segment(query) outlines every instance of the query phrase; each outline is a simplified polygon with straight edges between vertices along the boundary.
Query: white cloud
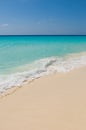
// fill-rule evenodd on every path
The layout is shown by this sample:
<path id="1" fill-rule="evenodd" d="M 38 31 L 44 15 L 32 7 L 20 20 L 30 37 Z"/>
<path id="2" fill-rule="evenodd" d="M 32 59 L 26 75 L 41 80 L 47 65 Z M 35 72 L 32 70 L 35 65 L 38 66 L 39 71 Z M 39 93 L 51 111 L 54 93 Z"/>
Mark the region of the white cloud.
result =
<path id="1" fill-rule="evenodd" d="M 8 27 L 8 24 L 0 24 L 0 28 L 3 28 Z"/>

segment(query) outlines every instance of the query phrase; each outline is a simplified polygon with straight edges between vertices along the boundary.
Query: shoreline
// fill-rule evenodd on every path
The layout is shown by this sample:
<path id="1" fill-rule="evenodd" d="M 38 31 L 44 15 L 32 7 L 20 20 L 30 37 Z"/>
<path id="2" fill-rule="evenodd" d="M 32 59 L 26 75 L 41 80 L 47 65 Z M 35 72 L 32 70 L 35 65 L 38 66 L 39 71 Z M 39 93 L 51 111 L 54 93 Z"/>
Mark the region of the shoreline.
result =
<path id="1" fill-rule="evenodd" d="M 82 130 L 80 129 L 86 130 L 86 93 L 85 95 L 86 89 L 86 67 L 85 67 L 74 70 L 73 70 L 67 73 L 52 74 L 47 76 L 44 76 L 29 83 L 22 87 L 15 87 L 6 91 L 1 97 L 0 95 L 0 123 L 1 121 L 0 129 L 3 130 L 13 130 L 18 129 L 25 130 L 23 129 L 29 130 L 27 129 L 34 130 L 58 130 L 56 129 L 63 130 L 70 130 L 68 129 L 75 130 Z"/>
<path id="2" fill-rule="evenodd" d="M 0 94 L 0 99 L 6 96 L 10 95 L 14 93 L 19 89 L 25 87 L 26 87 L 32 83 L 34 83 L 34 81 L 38 80 L 49 77 L 54 76 L 61 77 L 65 76 L 64 77 L 67 75 L 71 75 L 73 73 L 82 72 L 80 71 L 86 70 L 86 66 L 82 66 L 82 67 L 71 70 L 68 72 L 59 72 L 49 73 L 49 74 L 38 77 L 31 80 L 26 80 L 21 84 L 23 85 L 17 86 L 13 86 L 12 88 L 8 88 L 3 92 Z"/>
<path id="3" fill-rule="evenodd" d="M 64 56 L 62 57 L 59 56 L 59 57 L 56 56 L 48 57 L 41 59 L 35 61 L 29 64 L 23 65 L 17 68 L 16 66 L 14 69 L 15 71 L 10 73 L 4 74 L 4 73 L 0 75 L 0 93 L 2 93 L 6 90 L 13 87 L 14 86 L 21 86 L 24 82 L 34 80 L 32 79 L 36 79 L 40 77 L 56 73 L 58 74 L 61 73 L 67 73 L 71 71 L 75 70 L 79 68 L 84 68 L 82 67 L 86 66 L 86 52 L 83 52 L 79 53 L 75 53 L 71 54 L 73 53 Z"/>

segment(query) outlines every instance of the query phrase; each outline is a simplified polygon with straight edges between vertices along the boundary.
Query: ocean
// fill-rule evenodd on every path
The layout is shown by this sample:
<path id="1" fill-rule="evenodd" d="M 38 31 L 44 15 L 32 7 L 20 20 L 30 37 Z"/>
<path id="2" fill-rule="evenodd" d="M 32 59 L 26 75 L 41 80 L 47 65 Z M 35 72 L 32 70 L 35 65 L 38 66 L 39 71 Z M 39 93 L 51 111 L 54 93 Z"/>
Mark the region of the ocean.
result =
<path id="1" fill-rule="evenodd" d="M 42 75 L 47 75 L 51 73 L 66 73 L 74 69 L 80 68 L 81 67 L 86 66 L 86 36 L 0 36 L 0 93 L 4 92 L 6 90 L 11 87 L 23 85 L 26 81 L 30 81 L 39 77 L 44 76 Z"/>

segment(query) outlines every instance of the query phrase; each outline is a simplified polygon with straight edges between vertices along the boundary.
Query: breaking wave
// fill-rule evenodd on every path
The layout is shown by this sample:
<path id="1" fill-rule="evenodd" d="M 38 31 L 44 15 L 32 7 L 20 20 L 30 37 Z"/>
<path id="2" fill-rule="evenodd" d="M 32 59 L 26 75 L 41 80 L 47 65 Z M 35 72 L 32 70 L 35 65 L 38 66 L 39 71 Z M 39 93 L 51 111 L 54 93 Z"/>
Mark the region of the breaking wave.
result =
<path id="1" fill-rule="evenodd" d="M 0 93 L 4 92 L 6 90 L 15 86 L 20 86 L 24 84 L 25 82 L 30 81 L 34 79 L 38 78 L 44 75 L 47 75 L 51 73 L 57 73 L 55 72 L 59 73 L 61 72 L 65 73 L 70 71 L 74 69 L 80 68 L 81 67 L 86 66 L 86 53 L 78 53 L 80 54 L 75 54 L 67 55 L 64 57 L 51 57 L 43 59 L 41 59 L 32 63 L 32 64 L 27 65 L 27 70 L 26 70 L 22 72 L 18 72 L 13 74 L 5 75 L 0 75 Z"/>

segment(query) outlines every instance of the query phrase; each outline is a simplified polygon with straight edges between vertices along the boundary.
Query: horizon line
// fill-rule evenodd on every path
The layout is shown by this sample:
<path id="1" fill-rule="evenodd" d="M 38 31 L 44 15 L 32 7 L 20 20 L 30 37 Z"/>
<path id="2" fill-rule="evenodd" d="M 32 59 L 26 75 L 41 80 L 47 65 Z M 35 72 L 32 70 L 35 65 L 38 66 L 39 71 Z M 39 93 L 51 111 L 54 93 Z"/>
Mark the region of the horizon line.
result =
<path id="1" fill-rule="evenodd" d="M 28 35 L 22 34 L 17 34 L 19 35 L 15 34 L 8 34 L 10 35 L 4 34 L 6 35 L 0 35 L 1 36 L 86 36 L 86 34 L 84 35 L 75 34 L 77 35 L 72 35 L 68 34 L 70 35 L 66 34 L 68 35 L 64 34 L 66 35 L 62 34 L 60 35 L 59 33 L 58 35 L 56 34 L 57 35 L 49 34 L 50 35 L 46 34 L 41 35 L 39 34 L 32 34 L 34 35 L 30 34 L 29 35 L 27 34 Z"/>

